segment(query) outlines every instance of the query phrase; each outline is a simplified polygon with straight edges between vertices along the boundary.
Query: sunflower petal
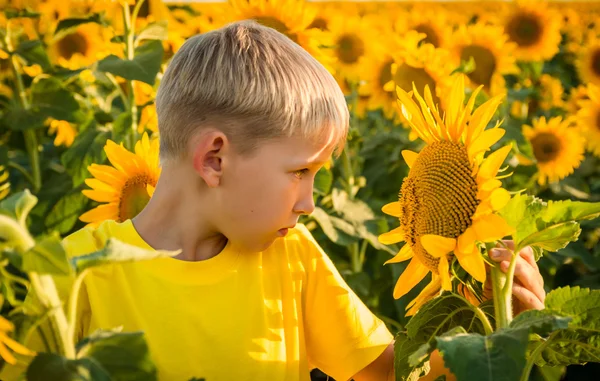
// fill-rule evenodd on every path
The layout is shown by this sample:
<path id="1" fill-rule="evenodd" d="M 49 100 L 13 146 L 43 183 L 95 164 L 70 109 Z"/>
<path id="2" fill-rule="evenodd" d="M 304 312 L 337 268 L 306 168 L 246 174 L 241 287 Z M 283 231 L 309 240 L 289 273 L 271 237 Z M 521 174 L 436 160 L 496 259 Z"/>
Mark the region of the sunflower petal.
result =
<path id="1" fill-rule="evenodd" d="M 396 217 L 398 217 L 402 216 L 402 205 L 400 202 L 396 201 L 396 202 L 389 203 L 383 206 L 382 208 L 382 212 L 389 215 Z"/>
<path id="2" fill-rule="evenodd" d="M 509 226 L 503 218 L 494 214 L 488 214 L 473 222 L 472 226 L 475 232 L 478 241 L 485 242 L 492 242 L 501 239 L 515 231 L 513 228 Z"/>
<path id="3" fill-rule="evenodd" d="M 435 258 L 439 258 L 444 256 L 451 252 L 455 249 L 457 240 L 453 238 L 448 238 L 433 234 L 426 234 L 421 237 L 421 243 L 427 252 Z"/>
<path id="4" fill-rule="evenodd" d="M 501 139 L 505 135 L 505 130 L 500 128 L 496 128 L 484 131 L 476 140 L 469 145 L 468 152 L 469 158 L 472 159 L 479 153 L 487 151 L 490 147 Z"/>
<path id="5" fill-rule="evenodd" d="M 81 221 L 91 223 L 96 222 L 100 222 L 109 219 L 115 220 L 118 219 L 118 208 L 116 204 L 112 203 L 108 204 L 100 205 L 99 206 L 81 215 L 79 218 Z"/>
<path id="6" fill-rule="evenodd" d="M 407 150 L 403 150 L 402 153 L 402 155 L 405 161 L 409 168 L 413 168 L 412 167 L 419 154 L 413 151 Z"/>
<path id="7" fill-rule="evenodd" d="M 457 241 L 457 247 L 455 252 L 470 252 L 475 249 L 476 235 L 474 230 L 472 227 L 468 227 L 458 238 Z"/>
<path id="8" fill-rule="evenodd" d="M 497 188 L 491 193 L 490 199 L 491 205 L 494 211 L 497 211 L 501 209 L 509 202 L 511 198 L 510 193 L 506 189 L 502 188 Z"/>
<path id="9" fill-rule="evenodd" d="M 438 271 L 441 279 L 442 289 L 449 291 L 452 289 L 450 277 L 449 272 L 449 265 L 448 260 L 446 256 L 442 256 L 440 259 L 438 266 Z"/>
<path id="10" fill-rule="evenodd" d="M 388 244 L 392 244 L 404 241 L 405 239 L 405 233 L 402 227 L 398 227 L 386 233 L 379 235 L 378 239 L 380 243 L 388 245 Z"/>
<path id="11" fill-rule="evenodd" d="M 486 180 L 495 177 L 504 161 L 512 148 L 511 144 L 506 146 L 499 149 L 491 154 L 485 159 L 481 165 L 477 174 L 477 180 Z"/>
<path id="12" fill-rule="evenodd" d="M 119 195 L 115 192 L 110 192 L 95 190 L 89 190 L 88 189 L 81 191 L 84 195 L 92 200 L 102 203 L 109 202 L 117 202 L 119 199 Z"/>
<path id="13" fill-rule="evenodd" d="M 8 364 L 14 365 L 17 363 L 16 359 L 2 342 L 0 342 L 0 358 L 4 359 Z"/>
<path id="14" fill-rule="evenodd" d="M 412 258 L 414 255 L 414 253 L 412 249 L 408 243 L 406 243 L 400 250 L 397 255 L 392 258 L 384 263 L 385 264 L 395 263 L 399 263 L 407 260 Z"/>
<path id="15" fill-rule="evenodd" d="M 31 356 L 35 355 L 36 353 L 30 350 L 21 344 L 14 340 L 9 337 L 6 336 L 1 339 L 5 345 L 11 349 L 15 352 L 22 355 Z"/>
<path id="16" fill-rule="evenodd" d="M 413 257 L 406 268 L 401 275 L 396 284 L 394 290 L 393 295 L 396 300 L 403 296 L 407 293 L 419 283 L 427 274 L 429 270 L 426 266 L 421 263 L 417 257 Z"/>
<path id="17" fill-rule="evenodd" d="M 478 281 L 484 283 L 486 278 L 486 273 L 485 264 L 481 255 L 478 249 L 474 247 L 472 251 L 468 252 L 456 252 L 456 256 L 462 268 L 470 274 Z"/>
<path id="18" fill-rule="evenodd" d="M 415 314 L 425 303 L 434 297 L 436 293 L 439 293 L 441 285 L 440 276 L 433 276 L 429 284 L 422 290 L 420 294 L 407 305 L 406 309 L 408 309 L 406 316 L 411 316 Z"/>

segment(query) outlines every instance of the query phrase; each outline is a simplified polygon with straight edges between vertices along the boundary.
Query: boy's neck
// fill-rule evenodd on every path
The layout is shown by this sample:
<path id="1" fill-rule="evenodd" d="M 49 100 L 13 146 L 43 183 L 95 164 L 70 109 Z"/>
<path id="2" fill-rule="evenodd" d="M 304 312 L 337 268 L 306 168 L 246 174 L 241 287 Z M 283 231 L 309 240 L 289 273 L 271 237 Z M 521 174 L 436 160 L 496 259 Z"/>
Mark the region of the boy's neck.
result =
<path id="1" fill-rule="evenodd" d="M 219 254 L 227 244 L 227 238 L 207 223 L 206 216 L 209 211 L 198 210 L 197 206 L 205 203 L 192 202 L 186 197 L 185 192 L 189 188 L 189 184 L 179 184 L 177 180 L 186 177 L 176 176 L 161 176 L 151 199 L 147 206 L 132 220 L 134 227 L 143 240 L 155 249 L 170 250 L 182 250 L 182 252 L 174 258 L 186 261 L 199 261 L 209 259 Z"/>

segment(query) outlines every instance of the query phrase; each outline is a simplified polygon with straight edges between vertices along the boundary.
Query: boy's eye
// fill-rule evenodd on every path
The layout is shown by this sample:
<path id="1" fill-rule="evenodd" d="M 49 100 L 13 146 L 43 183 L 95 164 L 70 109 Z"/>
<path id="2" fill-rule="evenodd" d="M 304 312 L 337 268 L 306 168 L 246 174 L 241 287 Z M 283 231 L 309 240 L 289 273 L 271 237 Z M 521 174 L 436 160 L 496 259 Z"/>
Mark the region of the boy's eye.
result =
<path id="1" fill-rule="evenodd" d="M 299 179 L 301 179 L 305 173 L 306 174 L 309 170 L 310 169 L 305 168 L 304 169 L 298 170 L 294 172 L 294 175 Z"/>

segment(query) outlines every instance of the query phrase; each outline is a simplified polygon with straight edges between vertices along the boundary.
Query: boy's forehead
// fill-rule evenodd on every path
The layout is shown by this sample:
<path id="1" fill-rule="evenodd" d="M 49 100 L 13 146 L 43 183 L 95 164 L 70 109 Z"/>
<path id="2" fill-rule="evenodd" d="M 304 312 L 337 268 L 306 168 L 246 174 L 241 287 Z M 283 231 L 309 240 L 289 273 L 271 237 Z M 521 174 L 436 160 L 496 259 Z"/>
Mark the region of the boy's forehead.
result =
<path id="1" fill-rule="evenodd" d="M 320 162 L 322 163 L 328 161 L 334 150 L 336 145 L 336 143 L 333 138 L 333 133 L 321 139 L 313 139 L 306 137 L 296 136 L 285 138 L 285 144 L 288 151 L 294 158 L 297 161 L 313 163 Z"/>

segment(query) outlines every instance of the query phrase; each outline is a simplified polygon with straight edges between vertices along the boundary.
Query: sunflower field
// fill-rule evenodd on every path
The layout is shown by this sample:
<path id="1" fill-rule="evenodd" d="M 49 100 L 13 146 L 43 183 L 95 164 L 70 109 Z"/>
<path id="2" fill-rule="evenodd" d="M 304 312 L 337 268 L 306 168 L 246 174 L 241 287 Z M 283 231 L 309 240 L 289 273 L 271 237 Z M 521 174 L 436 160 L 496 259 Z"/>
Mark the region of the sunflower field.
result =
<path id="1" fill-rule="evenodd" d="M 87 268 L 113 262 L 155 258 L 169 253 L 135 250 L 117 242 L 87 259 L 68 261 L 59 239 L 79 229 L 109 220 L 124 221 L 137 215 L 151 198 L 160 174 L 157 119 L 154 100 L 166 66 L 186 39 L 238 20 L 251 19 L 282 32 L 309 52 L 331 72 L 346 95 L 351 117 L 347 147 L 317 174 L 314 187 L 315 211 L 301 220 L 332 259 L 345 280 L 370 309 L 396 334 L 396 380 L 414 380 L 428 372 L 429 355 L 437 348 L 458 380 L 522 380 L 592 380 L 600 374 L 600 65 L 600 1 L 316 2 L 301 0 L 230 0 L 223 2 L 166 2 L 155 0 L 0 0 L 0 366 L 22 365 L 28 380 L 71 379 L 84 367 L 90 380 L 101 380 L 98 366 L 115 379 L 153 379 L 149 372 L 141 378 L 132 378 L 103 352 L 112 342 L 131 349 L 131 366 L 147 370 L 151 363 L 147 346 L 118 332 L 104 333 L 74 347 L 72 332 L 72 302 L 58 299 L 53 276 L 73 276 L 75 296 Z M 511 292 L 515 260 L 505 274 L 492 264 L 487 252 L 504 238 L 514 240 L 513 252 L 532 247 L 548 294 L 544 310 L 526 311 L 513 318 Z M 50 354 L 37 354 L 28 349 L 28 339 L 44 319 L 53 323 L 56 345 L 47 347 Z M 33 291 L 43 308 L 33 308 L 25 296 Z M 490 276 L 495 296 L 487 299 L 484 284 Z M 327 379 L 319 370 L 312 372 L 313 380 Z M 83 360 L 97 354 L 93 366 Z"/>

